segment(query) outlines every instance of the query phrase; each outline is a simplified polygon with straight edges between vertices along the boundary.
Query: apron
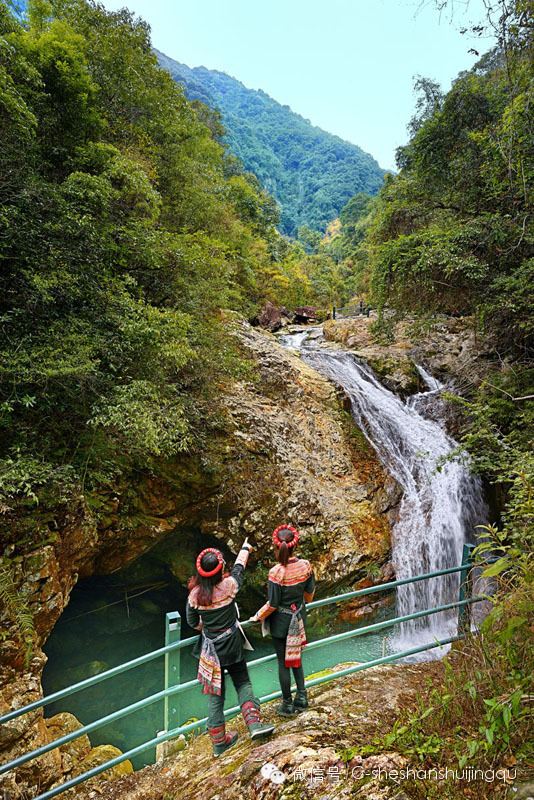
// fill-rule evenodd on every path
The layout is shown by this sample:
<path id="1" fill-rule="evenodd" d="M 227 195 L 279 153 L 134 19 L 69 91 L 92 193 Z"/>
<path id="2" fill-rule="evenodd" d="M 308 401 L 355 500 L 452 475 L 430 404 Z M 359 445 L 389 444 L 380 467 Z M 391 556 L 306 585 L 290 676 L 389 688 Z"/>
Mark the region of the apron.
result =
<path id="1" fill-rule="evenodd" d="M 302 649 L 307 643 L 304 623 L 301 614 L 303 606 L 297 608 L 294 603 L 291 608 L 278 607 L 277 611 L 291 616 L 286 640 L 285 657 L 285 667 L 300 667 L 301 663 Z M 265 637 L 270 631 L 269 616 L 262 621 L 262 635 Z"/>
<path id="2" fill-rule="evenodd" d="M 236 624 L 242 635 L 244 641 L 243 644 L 243 649 L 250 651 L 254 651 L 254 648 L 248 639 L 243 629 L 242 625 L 240 621 L 240 613 L 238 604 L 234 601 L 236 612 L 237 619 L 235 624 Z"/>
<path id="3" fill-rule="evenodd" d="M 203 694 L 211 694 L 220 696 L 222 693 L 222 670 L 219 657 L 216 649 L 215 644 L 239 631 L 244 639 L 243 648 L 250 651 L 254 649 L 245 634 L 238 618 L 232 626 L 223 631 L 213 639 L 208 638 L 202 631 L 201 638 L 202 642 L 197 677 L 203 688 L 202 689 Z M 236 603 L 236 610 L 239 618 L 239 610 Z"/>

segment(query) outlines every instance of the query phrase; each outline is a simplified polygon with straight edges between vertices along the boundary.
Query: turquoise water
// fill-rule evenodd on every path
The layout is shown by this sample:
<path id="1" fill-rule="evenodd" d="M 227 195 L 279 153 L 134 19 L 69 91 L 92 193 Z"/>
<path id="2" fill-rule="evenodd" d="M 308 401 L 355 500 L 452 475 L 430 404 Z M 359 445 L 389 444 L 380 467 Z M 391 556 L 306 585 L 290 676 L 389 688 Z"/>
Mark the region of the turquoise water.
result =
<path id="1" fill-rule="evenodd" d="M 54 629 L 45 647 L 48 661 L 42 677 L 45 695 L 158 648 L 164 644 L 164 625 L 165 613 L 183 605 L 183 593 L 168 586 L 150 590 L 139 589 L 131 593 L 145 592 L 126 601 L 123 591 L 115 589 L 105 583 L 100 585 L 93 581 L 87 581 L 73 591 L 70 603 Z M 86 724 L 164 688 L 164 659 L 161 658 L 64 699 L 46 708 L 46 717 L 64 711 L 72 712 L 82 723 Z M 157 703 L 90 734 L 92 746 L 110 743 L 125 751 L 151 738 L 163 729 L 163 704 Z M 154 753 L 148 752 L 134 761 L 136 767 L 153 762 Z"/>
<path id="2" fill-rule="evenodd" d="M 186 593 L 177 581 L 162 572 L 149 572 L 135 568 L 109 577 L 86 580 L 73 590 L 69 604 L 44 647 L 49 659 L 43 677 L 44 694 L 49 694 L 73 683 L 163 646 L 165 634 L 165 612 L 178 610 L 184 618 Z M 164 661 L 163 657 L 49 706 L 46 710 L 47 717 L 62 711 L 69 711 L 86 724 L 164 688 Z M 125 751 L 157 735 L 164 727 L 163 701 L 99 729 L 90 735 L 92 745 L 112 744 Z M 304 652 L 303 664 L 307 676 L 344 661 L 367 661 L 381 656 L 387 646 L 386 631 L 333 644 Z M 338 621 L 336 606 L 329 606 L 310 612 L 307 627 L 309 642 L 355 627 L 355 624 Z M 207 703 L 198 686 L 179 696 L 176 716 L 180 722 L 206 716 Z M 262 696 L 278 689 L 276 661 L 254 667 L 250 671 L 255 693 Z M 263 639 L 258 625 L 246 630 L 256 650 L 246 656 L 250 660 L 273 652 L 269 638 Z M 196 678 L 197 663 L 190 646 L 180 651 L 181 682 Z M 149 751 L 132 760 L 136 769 L 154 761 L 155 751 Z M 241 604 L 244 619 L 259 606 L 256 598 L 245 599 Z M 226 706 L 236 706 L 237 698 L 228 680 Z M 362 625 L 392 615 L 393 605 L 372 619 L 366 618 Z M 182 639 L 195 634 L 182 620 Z M 143 574 L 145 583 L 135 582 L 134 577 Z"/>
<path id="3" fill-rule="evenodd" d="M 378 658 L 387 650 L 387 631 L 329 644 L 323 647 L 303 651 L 303 665 L 306 677 L 343 662 L 354 661 L 362 662 Z M 309 642 L 356 627 L 355 623 L 341 623 L 336 621 L 336 607 L 330 607 L 328 611 L 324 608 L 309 612 L 307 633 Z M 279 689 L 276 658 L 270 662 L 250 666 L 249 670 L 255 693 L 261 697 Z M 178 696 L 179 714 L 182 722 L 192 717 L 203 718 L 207 713 L 207 701 L 200 693 L 199 688 L 196 687 Z M 273 650 L 270 638 L 262 638 L 258 625 L 246 629 L 247 635 L 254 647 L 254 652 L 247 653 L 247 662 L 263 656 L 272 654 Z M 181 650 L 181 682 L 195 678 L 198 663 L 191 653 L 192 645 Z M 237 705 L 237 698 L 230 679 L 227 679 L 226 708 Z M 385 618 L 384 613 L 373 617 L 372 622 Z M 370 620 L 366 619 L 364 624 L 369 624 Z"/>

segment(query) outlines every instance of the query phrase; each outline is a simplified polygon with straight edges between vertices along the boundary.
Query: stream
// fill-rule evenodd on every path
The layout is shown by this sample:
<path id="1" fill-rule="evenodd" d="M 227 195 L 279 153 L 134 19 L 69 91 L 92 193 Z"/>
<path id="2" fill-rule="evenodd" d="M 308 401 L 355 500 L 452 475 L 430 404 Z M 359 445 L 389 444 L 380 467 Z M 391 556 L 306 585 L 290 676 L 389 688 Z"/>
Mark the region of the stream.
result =
<path id="1" fill-rule="evenodd" d="M 469 471 L 466 454 L 454 459 L 449 458 L 458 448 L 458 443 L 446 433 L 444 424 L 426 416 L 426 412 L 439 398 L 443 385 L 419 366 L 419 372 L 428 389 L 403 401 L 379 382 L 369 367 L 352 352 L 322 344 L 319 328 L 281 336 L 280 341 L 285 346 L 298 350 L 305 361 L 344 390 L 350 400 L 353 418 L 375 450 L 388 473 L 392 475 L 403 490 L 398 516 L 392 531 L 392 558 L 398 579 L 452 567 L 461 563 L 463 544 L 473 539 L 475 525 L 483 523 L 487 516 L 480 479 Z M 458 597 L 459 575 L 455 574 L 398 587 L 396 613 L 400 616 L 455 601 Z M 400 624 L 390 643 L 395 650 L 408 649 L 424 642 L 456 635 L 457 612 L 452 610 Z M 432 658 L 444 654 L 432 651 Z"/>
<path id="2" fill-rule="evenodd" d="M 344 390 L 351 401 L 353 418 L 375 449 L 386 470 L 395 478 L 404 491 L 393 533 L 393 558 L 398 579 L 459 564 L 464 541 L 472 535 L 473 526 L 486 518 L 481 485 L 462 461 L 444 460 L 458 445 L 446 432 L 443 425 L 425 416 L 431 407 L 435 418 L 439 411 L 441 385 L 421 367 L 419 372 L 428 389 L 403 401 L 380 384 L 370 369 L 351 352 L 322 343 L 321 329 L 311 329 L 279 338 L 286 347 L 297 349 L 304 360 Z M 183 534 L 172 534 L 127 567 L 109 576 L 96 576 L 80 582 L 72 592 L 69 603 L 45 645 L 48 661 L 42 678 L 45 695 L 164 645 L 165 612 L 178 610 L 182 616 L 182 637 L 194 635 L 184 622 L 186 589 L 172 572 L 172 558 L 186 559 L 185 569 L 190 575 L 194 569 L 194 554 L 207 543 L 200 531 L 194 531 L 185 551 Z M 46 717 L 68 710 L 86 724 L 164 688 L 164 662 L 162 658 L 60 701 L 46 708 Z M 308 618 L 308 641 L 313 641 L 351 628 L 457 600 L 459 577 L 455 575 L 400 587 L 394 603 L 382 605 L 360 622 L 342 620 L 330 606 L 313 611 Z M 440 614 L 386 630 L 329 645 L 327 664 L 369 660 L 455 633 L 457 614 Z M 92 746 L 110 743 L 125 751 L 155 736 L 164 726 L 162 701 L 91 733 Z M 197 689 L 180 695 L 179 722 L 206 715 L 206 700 Z M 276 664 L 272 662 L 250 670 L 257 695 L 266 694 L 278 688 Z M 325 649 L 308 650 L 304 664 L 307 677 L 324 670 Z M 181 655 L 181 681 L 196 677 L 197 663 L 188 647 Z M 243 619 L 256 610 L 264 599 L 246 592 L 246 584 L 239 600 Z M 255 650 L 252 659 L 272 652 L 271 643 L 253 629 L 249 631 Z M 132 759 L 135 769 L 154 761 L 153 750 Z M 233 689 L 228 687 L 228 705 L 237 702 Z M 435 649 L 421 657 L 435 658 L 442 654 Z"/>

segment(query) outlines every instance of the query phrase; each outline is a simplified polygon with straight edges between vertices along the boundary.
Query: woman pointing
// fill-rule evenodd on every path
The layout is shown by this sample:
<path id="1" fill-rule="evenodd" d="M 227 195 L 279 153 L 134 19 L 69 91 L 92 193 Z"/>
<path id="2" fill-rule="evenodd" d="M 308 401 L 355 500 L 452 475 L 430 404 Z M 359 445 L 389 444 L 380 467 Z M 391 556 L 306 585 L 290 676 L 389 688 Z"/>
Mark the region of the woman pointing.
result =
<path id="1" fill-rule="evenodd" d="M 190 580 L 186 612 L 187 624 L 201 632 L 201 645 L 198 678 L 203 686 L 203 692 L 208 695 L 208 731 L 212 741 L 214 757 L 218 757 L 237 742 L 238 734 L 226 733 L 224 713 L 225 687 L 225 673 L 229 674 L 236 690 L 243 717 L 253 739 L 268 735 L 275 729 L 273 725 L 262 724 L 259 709 L 259 702 L 253 693 L 243 649 L 252 649 L 240 626 L 235 598 L 243 582 L 245 569 L 252 546 L 245 539 L 231 572 L 225 574 L 225 563 L 221 551 L 209 547 L 200 553 L 196 562 L 197 572 Z"/>

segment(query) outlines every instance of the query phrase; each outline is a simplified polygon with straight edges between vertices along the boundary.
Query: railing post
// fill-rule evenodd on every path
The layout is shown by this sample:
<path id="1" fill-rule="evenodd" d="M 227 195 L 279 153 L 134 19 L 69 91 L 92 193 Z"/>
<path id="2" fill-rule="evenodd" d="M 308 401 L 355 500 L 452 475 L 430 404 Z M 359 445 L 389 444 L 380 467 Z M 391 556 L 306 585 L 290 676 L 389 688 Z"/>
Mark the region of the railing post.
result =
<path id="1" fill-rule="evenodd" d="M 334 304 L 332 311 L 332 319 L 336 320 L 336 307 Z"/>
<path id="2" fill-rule="evenodd" d="M 180 668 L 181 650 L 177 648 L 165 654 L 165 690 L 181 683 L 181 670 Z M 180 709 L 179 694 L 175 694 L 165 698 L 164 707 L 164 728 L 166 732 L 180 726 Z M 181 640 L 181 617 L 178 611 L 166 613 L 165 630 L 165 646 Z"/>
<path id="3" fill-rule="evenodd" d="M 462 560 L 462 569 L 460 573 L 459 601 L 463 601 L 472 597 L 472 555 L 475 545 L 466 542 L 463 547 Z M 471 605 L 467 604 L 459 607 L 458 616 L 458 634 L 469 633 L 471 626 Z"/>

